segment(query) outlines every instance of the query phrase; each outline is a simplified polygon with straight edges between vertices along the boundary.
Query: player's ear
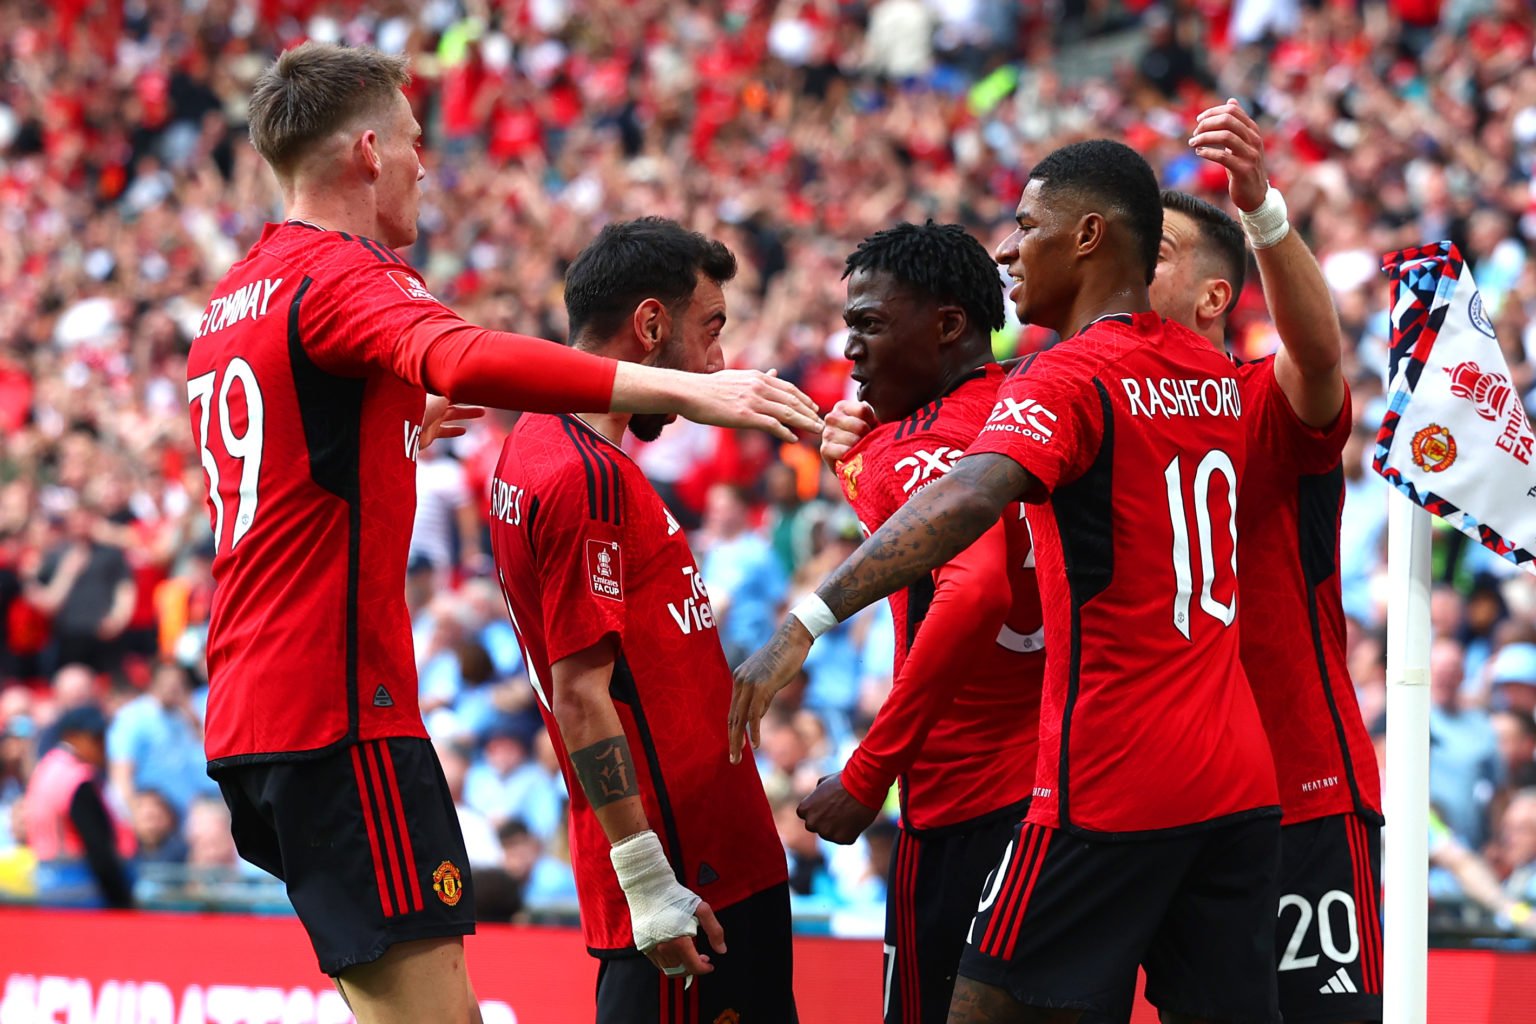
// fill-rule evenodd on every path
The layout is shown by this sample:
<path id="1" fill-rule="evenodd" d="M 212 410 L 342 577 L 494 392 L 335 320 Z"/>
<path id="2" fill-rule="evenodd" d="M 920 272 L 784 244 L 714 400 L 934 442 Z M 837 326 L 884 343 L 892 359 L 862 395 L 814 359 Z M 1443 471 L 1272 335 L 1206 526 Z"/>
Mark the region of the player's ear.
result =
<path id="1" fill-rule="evenodd" d="M 671 319 L 665 304 L 654 298 L 647 298 L 637 306 L 632 317 L 632 329 L 635 340 L 645 354 L 649 354 L 667 339 L 671 330 Z"/>
<path id="2" fill-rule="evenodd" d="M 1105 244 L 1109 225 L 1102 213 L 1090 211 L 1083 214 L 1076 227 L 1076 252 L 1079 257 L 1086 257 L 1092 254 Z"/>
<path id="3" fill-rule="evenodd" d="M 941 345 L 955 342 L 965 335 L 968 325 L 968 319 L 962 306 L 946 305 L 938 307 L 937 312 L 939 319 L 939 340 Z"/>
<path id="4" fill-rule="evenodd" d="M 1214 321 L 1225 315 L 1234 298 L 1234 293 L 1231 283 L 1221 278 L 1213 278 L 1205 280 L 1197 312 L 1201 318 L 1208 321 Z"/>
<path id="5" fill-rule="evenodd" d="M 379 151 L 380 145 L 377 133 L 370 129 L 364 131 L 358 138 L 356 145 L 358 155 L 363 167 L 372 180 L 377 180 L 382 172 L 382 158 Z"/>

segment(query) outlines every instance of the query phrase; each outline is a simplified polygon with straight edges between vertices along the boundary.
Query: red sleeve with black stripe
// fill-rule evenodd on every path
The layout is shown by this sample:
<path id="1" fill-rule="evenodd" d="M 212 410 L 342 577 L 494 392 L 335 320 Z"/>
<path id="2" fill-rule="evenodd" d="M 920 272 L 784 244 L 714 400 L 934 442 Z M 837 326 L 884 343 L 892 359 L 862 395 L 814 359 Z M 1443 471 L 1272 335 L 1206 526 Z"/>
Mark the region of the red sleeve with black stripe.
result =
<path id="1" fill-rule="evenodd" d="M 532 532 L 549 665 L 589 648 L 611 633 L 622 643 L 630 616 L 624 577 L 625 529 L 622 523 L 623 482 L 615 471 L 610 478 L 591 451 L 589 439 L 578 429 L 563 423 L 574 450 L 556 482 L 541 492 L 541 507 Z"/>
<path id="2" fill-rule="evenodd" d="M 473 326 L 433 297 L 419 274 L 387 248 L 360 238 L 347 238 L 355 244 L 355 254 L 344 261 L 345 276 L 301 301 L 307 348 L 317 367 L 342 376 L 364 376 L 372 369 L 385 369 L 411 384 L 460 402 L 535 412 L 600 412 L 610 409 L 617 363 L 541 339 Z"/>
<path id="3" fill-rule="evenodd" d="M 1004 523 L 998 522 L 968 548 L 938 570 L 934 596 L 886 700 L 869 731 L 844 768 L 843 783 L 848 792 L 866 806 L 880 807 L 894 781 L 914 764 L 933 725 L 943 716 L 966 679 L 954 666 L 966 664 L 976 651 L 991 649 L 1010 610 L 1009 552 Z"/>

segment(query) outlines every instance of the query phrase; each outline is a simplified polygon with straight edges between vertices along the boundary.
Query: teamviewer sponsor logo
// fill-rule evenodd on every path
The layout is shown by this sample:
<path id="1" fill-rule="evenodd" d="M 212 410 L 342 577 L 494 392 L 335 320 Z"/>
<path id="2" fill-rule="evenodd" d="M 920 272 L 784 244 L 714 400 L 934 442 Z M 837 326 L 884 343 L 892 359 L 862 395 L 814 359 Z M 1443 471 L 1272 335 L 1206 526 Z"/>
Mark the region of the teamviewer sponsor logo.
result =
<path id="1" fill-rule="evenodd" d="M 1033 399 L 1018 401 L 1004 396 L 994 407 L 989 417 L 986 429 L 1020 434 L 1043 444 L 1050 442 L 1058 416 Z"/>

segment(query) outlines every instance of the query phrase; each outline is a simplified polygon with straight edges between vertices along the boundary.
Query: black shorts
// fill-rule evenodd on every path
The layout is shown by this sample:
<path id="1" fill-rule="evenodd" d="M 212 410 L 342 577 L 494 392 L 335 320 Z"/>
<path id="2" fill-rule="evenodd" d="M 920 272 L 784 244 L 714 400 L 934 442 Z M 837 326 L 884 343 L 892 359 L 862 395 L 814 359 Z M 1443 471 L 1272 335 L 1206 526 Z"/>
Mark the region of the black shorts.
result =
<path id="1" fill-rule="evenodd" d="M 475 914 L 470 871 L 455 807 L 434 749 L 425 739 L 398 738 L 360 743 L 314 760 L 237 765 L 219 769 L 215 775 L 231 812 L 233 836 L 240 856 L 284 881 L 290 899 L 313 944 L 322 972 L 335 976 L 356 965 L 374 961 L 396 942 L 473 933 Z"/>
<path id="2" fill-rule="evenodd" d="M 715 912 L 722 927 L 728 952 L 721 955 L 710 949 L 701 929 L 696 944 L 710 959 L 715 971 L 698 977 L 686 988 L 682 977 L 666 978 L 649 960 L 639 955 L 602 958 L 598 971 L 596 1024 L 794 1024 L 798 1019 L 792 988 L 792 940 L 788 883 L 761 892 Z"/>
<path id="3" fill-rule="evenodd" d="M 1021 824 L 997 869 L 990 876 L 959 967 L 961 976 L 1005 990 L 1026 1006 L 1088 1010 L 1089 1019 L 1127 1020 L 1131 1012 L 1138 964 L 1147 968 L 1147 999 L 1161 1010 L 1243 1024 L 1278 1023 L 1272 920 L 1278 897 L 1279 825 L 1277 817 L 1255 817 L 1180 834 L 1134 841 L 1100 841 L 1033 824 Z"/>
<path id="4" fill-rule="evenodd" d="M 1379 897 L 1380 827 L 1350 813 L 1285 826 L 1281 831 L 1281 894 L 1276 930 L 1279 997 L 1286 1024 L 1324 1024 L 1382 1020 L 1382 939 Z"/>
<path id="5" fill-rule="evenodd" d="M 883 1011 L 885 1024 L 946 1024 L 955 978 L 968 931 L 990 870 L 994 868 L 1015 831 L 1018 818 L 1028 810 L 1026 804 L 970 825 L 923 832 L 901 828 L 894 843 L 887 887 Z"/>

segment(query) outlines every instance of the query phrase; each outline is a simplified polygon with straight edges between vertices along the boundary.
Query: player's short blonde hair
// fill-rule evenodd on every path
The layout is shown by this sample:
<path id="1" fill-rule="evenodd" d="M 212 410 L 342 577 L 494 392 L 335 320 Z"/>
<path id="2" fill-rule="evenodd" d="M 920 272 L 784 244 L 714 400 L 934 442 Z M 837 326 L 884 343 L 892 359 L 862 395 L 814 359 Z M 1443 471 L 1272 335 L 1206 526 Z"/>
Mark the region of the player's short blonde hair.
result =
<path id="1" fill-rule="evenodd" d="M 254 86 L 249 111 L 249 131 L 253 146 L 278 174 L 290 174 L 315 144 L 362 116 L 380 111 L 410 79 L 408 59 L 364 47 L 346 47 L 310 41 L 284 52 L 262 72 Z"/>

